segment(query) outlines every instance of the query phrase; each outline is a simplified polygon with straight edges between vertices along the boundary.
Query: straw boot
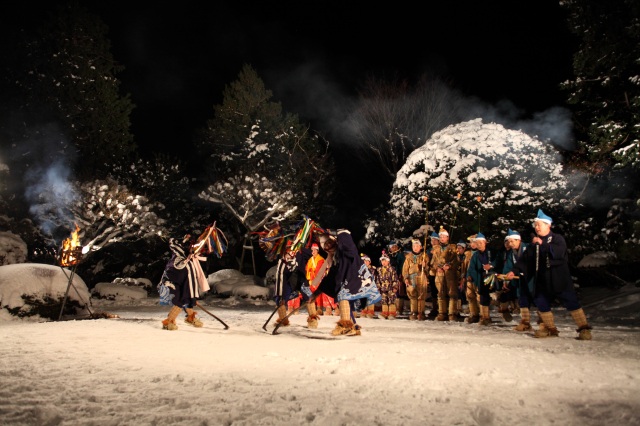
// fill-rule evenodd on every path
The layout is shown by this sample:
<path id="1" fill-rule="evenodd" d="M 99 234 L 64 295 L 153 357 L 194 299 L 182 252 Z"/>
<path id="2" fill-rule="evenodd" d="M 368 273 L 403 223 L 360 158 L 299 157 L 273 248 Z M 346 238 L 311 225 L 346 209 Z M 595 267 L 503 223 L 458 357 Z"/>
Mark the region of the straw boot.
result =
<path id="1" fill-rule="evenodd" d="M 534 333 L 534 337 L 538 338 L 553 337 L 558 337 L 559 333 L 555 325 L 554 320 L 553 314 L 550 310 L 549 312 L 538 312 L 544 326 L 541 325 L 539 329 Z"/>
<path id="2" fill-rule="evenodd" d="M 360 327 L 355 324 L 351 319 L 351 313 L 349 304 L 349 300 L 343 300 L 339 302 L 340 312 L 341 313 L 340 318 L 334 330 L 330 333 L 335 336 L 339 335 L 343 335 L 352 336 L 360 335 Z"/>
<path id="3" fill-rule="evenodd" d="M 417 309 L 418 315 L 418 320 L 423 321 L 427 320 L 426 319 L 425 313 L 426 307 L 426 301 L 424 300 L 420 300 L 420 298 L 417 302 L 418 310 Z"/>
<path id="4" fill-rule="evenodd" d="M 447 321 L 448 319 L 448 304 L 446 299 L 438 299 L 437 304 L 438 302 L 438 308 L 439 312 L 436 318 L 437 321 Z"/>
<path id="5" fill-rule="evenodd" d="M 490 306 L 488 306 L 480 305 L 480 310 L 481 318 L 479 324 L 482 326 L 487 326 L 491 324 L 492 322 L 490 315 Z"/>
<path id="6" fill-rule="evenodd" d="M 514 328 L 515 331 L 520 331 L 522 332 L 532 330 L 532 327 L 530 323 L 530 312 L 529 308 L 521 308 L 520 312 L 521 318 L 521 320 L 519 324 L 515 327 Z"/>
<path id="7" fill-rule="evenodd" d="M 410 299 L 410 315 L 409 320 L 417 320 L 418 310 L 418 308 L 417 299 Z"/>
<path id="8" fill-rule="evenodd" d="M 472 323 L 478 323 L 480 320 L 480 311 L 478 302 L 476 298 L 474 297 L 469 297 L 468 299 L 469 313 L 469 317 L 467 318 L 467 322 L 471 324 Z"/>
<path id="9" fill-rule="evenodd" d="M 404 300 L 399 297 L 398 297 L 395 302 L 395 307 L 396 315 L 402 315 L 404 311 Z"/>
<path id="10" fill-rule="evenodd" d="M 381 315 L 384 319 L 388 319 L 389 315 L 389 305 L 383 303 L 381 311 Z"/>
<path id="11" fill-rule="evenodd" d="M 393 320 L 395 320 L 397 316 L 396 305 L 392 304 L 390 305 L 389 306 L 389 312 L 388 319 Z"/>
<path id="12" fill-rule="evenodd" d="M 203 325 L 202 321 L 198 318 L 196 318 L 196 312 L 191 308 L 186 308 L 187 313 L 187 317 L 185 319 L 185 323 L 186 323 L 193 326 L 197 328 L 203 327 Z"/>
<path id="13" fill-rule="evenodd" d="M 449 302 L 449 321 L 456 322 L 461 322 L 464 320 L 463 319 L 460 315 L 460 311 L 461 301 L 458 299 L 450 299 Z"/>
<path id="14" fill-rule="evenodd" d="M 367 305 L 366 308 L 366 317 L 371 319 L 375 318 L 375 305 Z"/>
<path id="15" fill-rule="evenodd" d="M 281 324 L 281 326 L 289 326 L 290 324 L 289 319 L 284 317 L 287 315 L 287 308 L 286 308 L 284 303 L 283 303 L 278 306 L 277 312 L 278 314 L 278 318 L 276 321 L 277 324 Z"/>
<path id="16" fill-rule="evenodd" d="M 577 338 L 579 340 L 592 340 L 591 331 L 592 327 L 588 325 L 587 319 L 585 314 L 582 308 L 578 309 L 570 312 L 572 317 L 576 323 L 578 327 L 577 331 L 579 334 Z"/>
<path id="17" fill-rule="evenodd" d="M 333 314 L 333 310 L 330 304 L 327 304 L 325 308 L 324 315 L 328 316 L 332 316 Z M 319 315 L 322 310 L 322 308 L 321 307 L 318 311 L 318 313 Z"/>
<path id="18" fill-rule="evenodd" d="M 314 302 L 308 303 L 310 302 L 307 302 L 308 316 L 307 320 L 308 326 L 308 328 L 313 329 L 317 329 L 318 327 L 318 320 L 320 319 L 318 315 L 317 314 L 316 306 Z"/>
<path id="19" fill-rule="evenodd" d="M 181 311 L 181 307 L 173 305 L 169 312 L 167 317 L 166 319 L 162 321 L 163 327 L 164 328 L 162 329 L 174 331 L 172 330 L 177 330 L 178 328 L 175 322 L 176 318 L 177 318 Z"/>

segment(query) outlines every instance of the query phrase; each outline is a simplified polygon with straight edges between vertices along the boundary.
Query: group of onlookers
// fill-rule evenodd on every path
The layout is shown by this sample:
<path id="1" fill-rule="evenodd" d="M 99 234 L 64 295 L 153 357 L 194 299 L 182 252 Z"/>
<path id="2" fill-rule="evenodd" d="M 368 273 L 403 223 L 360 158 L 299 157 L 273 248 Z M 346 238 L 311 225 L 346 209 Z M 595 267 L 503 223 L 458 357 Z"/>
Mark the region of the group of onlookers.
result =
<path id="1" fill-rule="evenodd" d="M 533 330 L 531 323 L 531 308 L 537 309 L 539 329 L 534 332 L 535 337 L 558 336 L 550 304 L 556 299 L 569 311 L 577 325 L 578 340 L 591 340 L 591 328 L 577 298 L 569 271 L 566 242 L 562 236 L 551 231 L 552 219 L 539 209 L 533 224 L 536 234 L 530 243 L 523 242 L 520 233 L 509 228 L 501 248 L 488 248 L 486 237 L 480 232 L 454 244 L 449 241 L 449 232 L 443 227 L 429 235 L 430 247 L 425 247 L 419 238 L 411 238 L 411 249 L 404 251 L 399 241 L 391 241 L 380 257 L 380 266 L 372 266 L 369 256 L 362 254 L 363 261 L 373 273 L 382 296 L 378 309 L 382 318 L 393 319 L 403 315 L 408 301 L 408 320 L 466 321 L 462 314 L 468 312 L 466 322 L 487 326 L 491 324 L 491 306 L 495 304 L 504 322 L 511 322 L 514 314 L 519 314 L 522 320 L 513 329 L 521 332 Z M 372 318 L 374 313 L 368 306 L 360 315 Z M 427 303 L 430 299 L 432 309 L 427 313 Z"/>

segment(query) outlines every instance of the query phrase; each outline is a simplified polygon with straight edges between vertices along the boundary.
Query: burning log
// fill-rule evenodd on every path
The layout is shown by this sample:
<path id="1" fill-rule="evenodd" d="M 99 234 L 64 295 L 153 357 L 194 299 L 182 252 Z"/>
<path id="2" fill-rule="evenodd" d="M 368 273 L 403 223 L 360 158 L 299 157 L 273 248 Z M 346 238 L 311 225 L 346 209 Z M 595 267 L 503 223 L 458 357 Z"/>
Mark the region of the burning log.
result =
<path id="1" fill-rule="evenodd" d="M 75 230 L 71 234 L 71 236 L 63 241 L 59 259 L 60 265 L 64 267 L 69 266 L 74 266 L 78 264 L 82 259 L 83 254 L 82 251 L 82 247 L 80 244 L 78 234 L 80 229 L 76 223 Z"/>

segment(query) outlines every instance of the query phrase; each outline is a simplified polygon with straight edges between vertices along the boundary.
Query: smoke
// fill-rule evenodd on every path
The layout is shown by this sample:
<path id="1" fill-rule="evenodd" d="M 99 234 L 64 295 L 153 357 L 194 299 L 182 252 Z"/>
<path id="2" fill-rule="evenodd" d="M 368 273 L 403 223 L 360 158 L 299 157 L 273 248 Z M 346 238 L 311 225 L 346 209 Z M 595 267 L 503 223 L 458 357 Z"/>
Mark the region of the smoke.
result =
<path id="1" fill-rule="evenodd" d="M 573 125 L 571 118 L 571 112 L 566 108 L 555 106 L 544 111 L 531 114 L 531 118 L 527 118 L 526 112 L 508 100 L 504 100 L 492 105 L 473 98 L 468 98 L 463 101 L 462 109 L 466 112 L 467 119 L 482 118 L 484 122 L 494 122 L 502 125 L 506 128 L 521 131 L 539 140 L 548 142 L 565 151 L 572 151 L 574 147 Z"/>
<path id="2" fill-rule="evenodd" d="M 349 111 L 353 110 L 355 106 L 355 94 L 348 94 L 348 89 L 337 83 L 337 79 L 333 77 L 322 60 L 311 60 L 292 69 L 285 70 L 281 69 L 266 71 L 267 86 L 273 87 L 279 101 L 283 102 L 285 111 L 295 111 L 301 118 L 303 122 L 310 122 L 314 128 L 333 141 L 342 139 L 341 132 L 344 128 L 344 123 Z"/>
<path id="3" fill-rule="evenodd" d="M 529 113 L 508 100 L 490 104 L 477 98 L 464 95 L 447 84 L 436 74 L 423 74 L 415 85 L 406 87 L 406 95 L 393 97 L 395 112 L 402 111 L 411 118 L 405 122 L 406 128 L 401 130 L 414 140 L 426 140 L 435 132 L 449 125 L 481 117 L 485 123 L 495 122 L 507 128 L 522 131 L 533 137 L 548 142 L 565 151 L 574 150 L 573 127 L 570 110 L 556 105 L 542 112 Z M 361 102 L 369 102 L 358 97 L 354 90 L 338 83 L 339 78 L 332 75 L 322 60 L 313 60 L 289 70 L 274 70 L 269 75 L 269 84 L 290 111 L 297 111 L 305 121 L 310 120 L 316 128 L 324 129 L 331 141 L 351 143 L 359 141 L 357 135 L 363 133 L 363 127 L 372 124 L 358 120 L 358 110 L 372 110 Z"/>
<path id="4" fill-rule="evenodd" d="M 71 210 L 78 197 L 76 190 L 70 180 L 72 176 L 69 145 L 56 125 L 48 125 L 39 128 L 32 133 L 32 137 L 21 143 L 21 154 L 24 170 L 23 179 L 24 197 L 29 206 L 29 213 L 43 234 L 50 236 L 56 241 L 60 241 L 68 236 L 74 228 L 74 216 Z"/>

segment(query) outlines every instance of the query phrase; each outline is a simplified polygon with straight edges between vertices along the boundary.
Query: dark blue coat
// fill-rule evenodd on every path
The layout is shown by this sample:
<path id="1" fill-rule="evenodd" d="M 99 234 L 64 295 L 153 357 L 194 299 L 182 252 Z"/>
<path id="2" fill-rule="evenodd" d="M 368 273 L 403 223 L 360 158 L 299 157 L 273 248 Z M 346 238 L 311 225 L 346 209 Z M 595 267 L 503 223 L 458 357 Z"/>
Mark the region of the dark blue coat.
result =
<path id="1" fill-rule="evenodd" d="M 541 237 L 542 243 L 536 250 L 536 245 L 531 244 L 523 253 L 512 270 L 517 275 L 524 274 L 525 278 L 535 280 L 536 292 L 540 291 L 544 291 L 557 293 L 565 291 L 573 291 L 574 289 L 569 267 L 567 247 L 565 239 L 562 235 L 551 232 L 546 236 Z"/>

